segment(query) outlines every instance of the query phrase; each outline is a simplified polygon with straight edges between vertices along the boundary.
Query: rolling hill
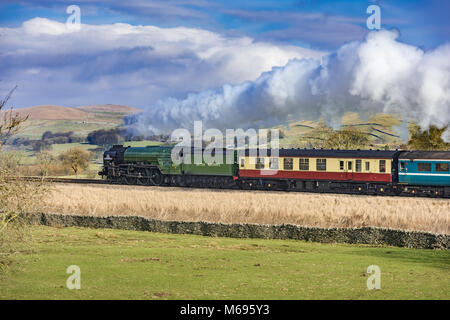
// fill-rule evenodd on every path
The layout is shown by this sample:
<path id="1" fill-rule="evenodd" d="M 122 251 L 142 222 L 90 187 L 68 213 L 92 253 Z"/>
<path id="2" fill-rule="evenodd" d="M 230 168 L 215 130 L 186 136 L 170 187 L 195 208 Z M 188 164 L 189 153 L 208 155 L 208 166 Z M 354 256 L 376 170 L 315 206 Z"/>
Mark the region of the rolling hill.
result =
<path id="1" fill-rule="evenodd" d="M 86 120 L 93 117 L 91 114 L 87 112 L 77 108 L 73 108 L 60 106 L 35 106 L 31 107 L 12 110 L 13 114 L 18 114 L 22 117 L 29 116 L 29 120 Z M 6 111 L 7 115 L 10 111 Z"/>
<path id="2" fill-rule="evenodd" d="M 377 114 L 370 117 L 366 120 L 360 119 L 358 113 L 346 113 L 341 120 L 341 128 L 352 127 L 360 130 L 367 135 L 371 147 L 382 148 L 386 145 L 395 148 L 402 144 L 401 138 L 395 130 L 394 127 L 401 125 L 402 121 L 393 115 L 387 114 Z M 323 128 L 324 122 L 304 121 L 291 121 L 288 126 L 280 126 L 274 127 L 281 130 L 283 135 L 280 139 L 280 147 L 289 148 L 296 147 L 307 148 L 317 147 L 324 138 L 326 134 L 326 128 Z"/>
<path id="3" fill-rule="evenodd" d="M 92 113 L 93 112 L 98 113 L 105 112 L 120 113 L 129 114 L 133 114 L 138 112 L 142 110 L 141 109 L 134 107 L 127 106 L 121 105 L 110 104 L 106 104 L 104 105 L 98 105 L 86 106 L 76 107 L 76 109 Z"/>
<path id="4" fill-rule="evenodd" d="M 35 106 L 26 108 L 16 109 L 13 110 L 13 114 L 18 114 L 23 117 L 28 115 L 30 120 L 77 120 L 81 121 L 94 118 L 96 113 L 105 113 L 109 114 L 113 113 L 124 114 L 131 114 L 139 112 L 138 108 L 120 105 L 106 104 L 108 105 L 98 105 L 74 107 L 56 106 L 52 105 L 44 106 Z M 6 111 L 7 115 L 10 111 Z"/>
<path id="5" fill-rule="evenodd" d="M 36 106 L 18 109 L 13 109 L 13 114 L 18 114 L 22 117 L 29 116 L 29 118 L 23 125 L 23 129 L 16 135 L 32 139 L 39 139 L 45 131 L 62 132 L 73 131 L 76 135 L 85 136 L 92 131 L 100 129 L 110 129 L 121 125 L 123 117 L 129 114 L 138 113 L 140 109 L 128 106 L 111 104 L 95 105 L 73 107 L 57 106 L 52 105 L 46 106 Z M 4 111 L 7 115 L 10 110 Z"/>

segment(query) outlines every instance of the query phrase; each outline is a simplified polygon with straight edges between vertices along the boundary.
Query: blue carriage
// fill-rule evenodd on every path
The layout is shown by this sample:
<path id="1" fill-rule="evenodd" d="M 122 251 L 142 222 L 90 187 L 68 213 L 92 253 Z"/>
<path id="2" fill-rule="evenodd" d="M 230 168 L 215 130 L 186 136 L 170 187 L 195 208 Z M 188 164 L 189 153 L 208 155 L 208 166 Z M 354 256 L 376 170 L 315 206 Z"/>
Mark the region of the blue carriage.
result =
<path id="1" fill-rule="evenodd" d="M 398 168 L 398 179 L 400 184 L 414 185 L 419 186 L 450 186 L 450 152 L 446 151 L 405 151 L 400 153 L 398 159 L 399 163 Z"/>

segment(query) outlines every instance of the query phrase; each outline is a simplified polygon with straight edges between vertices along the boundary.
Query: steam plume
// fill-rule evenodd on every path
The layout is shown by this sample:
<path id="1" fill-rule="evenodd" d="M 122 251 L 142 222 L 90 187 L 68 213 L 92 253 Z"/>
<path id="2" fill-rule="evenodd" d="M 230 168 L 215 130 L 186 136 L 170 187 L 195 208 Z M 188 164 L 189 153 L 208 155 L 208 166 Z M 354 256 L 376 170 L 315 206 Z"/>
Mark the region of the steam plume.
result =
<path id="1" fill-rule="evenodd" d="M 130 127 L 136 133 L 143 134 L 158 133 L 167 133 L 176 128 L 190 128 L 195 120 L 202 120 L 204 126 L 222 129 L 280 124 L 291 118 L 314 120 L 322 118 L 330 125 L 336 126 L 345 112 L 358 112 L 364 116 L 382 112 L 400 115 L 404 120 L 416 119 L 424 129 L 432 124 L 441 126 L 450 124 L 450 42 L 426 52 L 416 47 L 396 41 L 398 34 L 394 31 L 382 30 L 368 34 L 364 41 L 346 44 L 320 61 L 313 59 L 290 60 L 285 66 L 275 68 L 262 74 L 254 81 L 233 86 L 225 84 L 218 90 L 189 94 L 184 100 L 170 98 L 160 101 L 135 117 Z"/>

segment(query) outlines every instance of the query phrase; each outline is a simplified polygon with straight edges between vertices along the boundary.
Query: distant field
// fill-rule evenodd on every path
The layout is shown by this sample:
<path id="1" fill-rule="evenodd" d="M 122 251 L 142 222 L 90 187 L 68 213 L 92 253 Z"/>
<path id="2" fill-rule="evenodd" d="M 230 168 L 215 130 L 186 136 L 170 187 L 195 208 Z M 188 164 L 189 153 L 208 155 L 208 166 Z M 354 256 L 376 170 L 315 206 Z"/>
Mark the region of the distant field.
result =
<path id="1" fill-rule="evenodd" d="M 26 122 L 20 132 L 17 136 L 25 137 L 31 139 L 40 139 L 45 131 L 50 131 L 54 133 L 61 132 L 66 132 L 70 131 L 74 132 L 78 136 L 87 136 L 87 134 L 95 130 L 104 129 L 109 129 L 114 128 L 121 124 L 121 120 L 111 120 L 110 122 L 106 122 L 97 120 L 82 121 L 76 120 L 31 120 Z"/>
<path id="2" fill-rule="evenodd" d="M 140 109 L 128 106 L 114 105 L 97 105 L 95 106 L 67 107 L 59 106 L 38 106 L 20 109 L 14 109 L 13 113 L 18 113 L 22 116 L 30 115 L 30 118 L 24 123 L 22 131 L 17 135 L 33 139 L 39 139 L 45 131 L 60 132 L 72 131 L 79 136 L 85 136 L 90 132 L 100 129 L 108 129 L 116 127 L 122 124 L 122 119 L 127 115 L 135 113 L 140 111 Z"/>
<path id="3" fill-rule="evenodd" d="M 123 142 L 123 146 L 138 147 L 155 146 L 160 145 L 163 143 L 158 141 L 142 140 L 144 141 L 133 141 Z"/>
<path id="4" fill-rule="evenodd" d="M 88 151 L 101 147 L 100 146 L 86 143 L 67 143 L 65 144 L 52 144 L 50 150 L 47 151 L 53 156 L 57 157 L 64 152 L 72 148 L 81 148 Z M 26 150 L 22 149 L 17 151 L 17 153 L 20 158 L 20 163 L 28 165 L 31 164 L 35 164 L 37 160 L 36 155 L 37 153 L 33 151 L 25 149 Z"/>
<path id="5" fill-rule="evenodd" d="M 450 234 L 450 199 L 408 198 L 372 196 L 361 196 L 283 192 L 228 191 L 182 188 L 101 185 L 69 185 L 57 184 L 52 187 L 52 192 L 47 200 L 48 208 L 45 212 L 94 215 L 98 216 L 117 215 L 137 215 L 164 220 L 220 222 L 224 223 L 293 224 L 305 226 L 330 227 L 352 227 L 371 226 L 387 228 L 423 231 L 445 234 Z"/>
<path id="6" fill-rule="evenodd" d="M 424 250 L 401 248 L 309 243 L 303 241 L 217 238 L 118 230 L 70 228 L 54 228 L 40 226 L 33 227 L 34 249 L 16 254 L 8 274 L 0 276 L 0 299 L 133 299 L 154 300 L 177 299 L 382 299 L 450 299 L 449 285 L 450 255 L 448 251 Z M 67 267 L 76 264 L 81 270 L 81 290 L 70 290 L 66 288 Z M 367 290 L 367 267 L 376 264 L 381 270 L 381 290 Z"/>
<path id="7" fill-rule="evenodd" d="M 341 120 L 342 127 L 352 127 L 357 128 L 366 133 L 370 143 L 376 148 L 382 148 L 387 144 L 393 147 L 399 145 L 403 142 L 393 128 L 401 124 L 401 122 L 398 117 L 388 114 L 377 114 L 365 120 L 360 119 L 358 113 L 346 113 Z M 293 121 L 289 122 L 289 127 L 283 126 L 274 127 L 283 131 L 284 136 L 280 140 L 280 147 L 288 148 L 295 147 L 304 147 L 309 148 L 311 143 L 318 142 L 323 138 L 320 131 L 316 131 L 320 122 L 308 121 Z"/>
<path id="8" fill-rule="evenodd" d="M 49 152 L 55 156 L 56 156 L 70 149 L 75 147 L 84 149 L 84 150 L 88 151 L 91 149 L 95 149 L 100 147 L 101 146 L 85 143 L 68 143 L 64 144 L 53 144 L 51 149 Z"/>

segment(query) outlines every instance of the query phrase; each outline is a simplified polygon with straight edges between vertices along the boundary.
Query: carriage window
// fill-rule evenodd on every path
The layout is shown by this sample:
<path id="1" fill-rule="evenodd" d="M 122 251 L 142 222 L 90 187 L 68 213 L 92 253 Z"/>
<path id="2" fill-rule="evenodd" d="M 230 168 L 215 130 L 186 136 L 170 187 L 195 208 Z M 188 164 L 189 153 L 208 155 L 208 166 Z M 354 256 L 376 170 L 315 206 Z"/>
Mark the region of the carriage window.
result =
<path id="1" fill-rule="evenodd" d="M 439 163 L 435 164 L 435 171 L 440 172 L 449 172 L 449 163 Z"/>
<path id="2" fill-rule="evenodd" d="M 365 162 L 365 169 L 366 171 L 370 171 L 370 162 Z"/>
<path id="3" fill-rule="evenodd" d="M 326 171 L 326 159 L 316 159 L 316 167 L 318 171 Z"/>
<path id="4" fill-rule="evenodd" d="M 431 171 L 431 163 L 418 163 L 418 171 L 427 171 L 427 172 Z"/>
<path id="5" fill-rule="evenodd" d="M 278 169 L 278 158 L 270 158 L 269 164 L 269 168 L 272 169 Z"/>
<path id="6" fill-rule="evenodd" d="M 401 162 L 400 165 L 400 171 L 405 171 L 405 162 Z"/>
<path id="7" fill-rule="evenodd" d="M 240 162 L 241 160 L 240 166 L 243 167 L 245 166 L 245 160 L 246 159 L 242 158 L 241 158 Z"/>
<path id="8" fill-rule="evenodd" d="M 348 170 L 352 170 L 352 161 L 349 161 L 348 164 Z"/>
<path id="9" fill-rule="evenodd" d="M 256 162 L 255 167 L 257 169 L 264 169 L 264 158 L 256 158 Z"/>
<path id="10" fill-rule="evenodd" d="M 309 169 L 309 159 L 299 159 L 299 170 L 303 170 L 308 171 Z"/>
<path id="11" fill-rule="evenodd" d="M 283 162 L 284 170 L 293 170 L 293 158 L 284 158 Z"/>
<path id="12" fill-rule="evenodd" d="M 356 164 L 355 166 L 356 172 L 361 172 L 362 170 L 362 160 L 356 160 Z"/>
<path id="13" fill-rule="evenodd" d="M 340 161 L 339 164 L 340 162 L 340 170 L 344 170 L 344 161 Z"/>
<path id="14" fill-rule="evenodd" d="M 379 172 L 386 172 L 386 160 L 380 160 L 379 165 Z"/>

